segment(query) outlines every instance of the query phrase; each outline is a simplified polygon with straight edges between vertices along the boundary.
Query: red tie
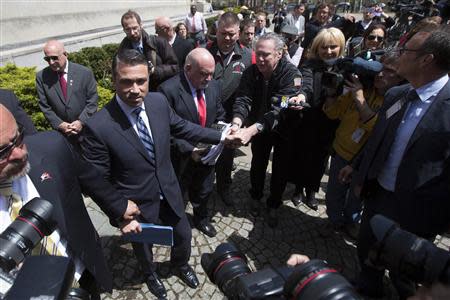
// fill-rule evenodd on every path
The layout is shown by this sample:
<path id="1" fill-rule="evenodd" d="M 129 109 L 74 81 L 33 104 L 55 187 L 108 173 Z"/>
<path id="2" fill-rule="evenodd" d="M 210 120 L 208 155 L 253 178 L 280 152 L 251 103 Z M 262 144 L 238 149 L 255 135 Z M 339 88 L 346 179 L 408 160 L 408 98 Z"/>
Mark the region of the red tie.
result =
<path id="1" fill-rule="evenodd" d="M 205 102 L 202 91 L 201 90 L 197 90 L 197 96 L 198 112 L 200 124 L 203 127 L 205 127 L 206 121 L 206 107 Z"/>
<path id="2" fill-rule="evenodd" d="M 64 77 L 65 72 L 62 72 L 58 73 L 59 77 L 59 81 L 62 91 L 63 95 L 65 100 L 67 100 L 67 82 L 65 78 Z"/>

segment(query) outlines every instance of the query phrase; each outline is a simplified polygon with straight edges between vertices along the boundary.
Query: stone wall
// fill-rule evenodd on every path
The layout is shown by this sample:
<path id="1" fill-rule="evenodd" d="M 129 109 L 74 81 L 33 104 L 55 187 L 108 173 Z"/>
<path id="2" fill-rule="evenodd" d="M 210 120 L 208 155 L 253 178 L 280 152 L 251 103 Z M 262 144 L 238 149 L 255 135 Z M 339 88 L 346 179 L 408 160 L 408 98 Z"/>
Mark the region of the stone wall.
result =
<path id="1" fill-rule="evenodd" d="M 1 20 L 0 33 L 0 65 L 4 65 L 8 62 L 12 62 L 20 66 L 36 66 L 40 69 L 46 65 L 42 58 L 42 46 L 49 38 L 55 38 L 64 42 L 68 51 L 75 51 L 88 46 L 100 46 L 106 43 L 120 42 L 124 35 L 120 23 L 121 15 L 130 8 L 137 11 L 143 19 L 144 27 L 149 33 L 154 33 L 153 25 L 155 17 L 163 15 L 171 17 L 175 22 L 183 19 L 189 10 L 190 0 L 167 0 L 163 1 L 151 0 L 142 1 L 136 0 L 36 0 L 1 0 L 0 5 L 0 16 Z"/>

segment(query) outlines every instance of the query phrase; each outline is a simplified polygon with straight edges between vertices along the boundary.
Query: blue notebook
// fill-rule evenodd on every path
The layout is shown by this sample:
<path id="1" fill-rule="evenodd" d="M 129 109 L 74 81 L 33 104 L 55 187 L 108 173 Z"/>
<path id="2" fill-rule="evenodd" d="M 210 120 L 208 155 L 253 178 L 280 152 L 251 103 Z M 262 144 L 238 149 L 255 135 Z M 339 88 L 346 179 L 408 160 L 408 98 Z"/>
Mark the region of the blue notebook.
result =
<path id="1" fill-rule="evenodd" d="M 173 246 L 173 228 L 170 226 L 164 226 L 152 224 L 144 223 L 140 223 L 142 229 L 142 233 L 131 233 L 123 235 L 123 239 L 132 242 L 144 243 L 171 246 Z"/>

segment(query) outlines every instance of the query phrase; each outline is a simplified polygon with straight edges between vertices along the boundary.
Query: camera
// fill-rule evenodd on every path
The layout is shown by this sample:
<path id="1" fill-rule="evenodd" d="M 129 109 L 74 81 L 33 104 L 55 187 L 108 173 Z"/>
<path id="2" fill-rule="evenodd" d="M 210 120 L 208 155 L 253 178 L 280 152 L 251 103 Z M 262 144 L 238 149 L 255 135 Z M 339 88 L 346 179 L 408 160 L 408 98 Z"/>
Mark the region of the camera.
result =
<path id="1" fill-rule="evenodd" d="M 52 256 L 29 256 L 38 243 L 46 236 L 50 235 L 55 229 L 57 224 L 53 217 L 53 206 L 49 201 L 38 198 L 34 198 L 21 208 L 18 216 L 0 235 L 0 299 L 29 299 L 46 295 L 47 299 L 86 299 L 86 292 L 80 289 L 70 290 L 73 281 L 75 268 L 74 263 L 68 257 Z M 15 267 L 24 262 L 19 270 Z"/>
<path id="2" fill-rule="evenodd" d="M 375 215 L 370 221 L 371 228 L 377 240 L 375 247 L 369 253 L 369 263 L 375 267 L 385 267 L 389 270 L 397 274 L 401 274 L 414 281 L 430 285 L 436 281 L 450 286 L 450 253 L 437 247 L 431 242 L 401 229 L 391 220 L 381 215 Z"/>
<path id="3" fill-rule="evenodd" d="M 341 275 L 335 270 L 329 267 L 325 261 L 317 260 L 312 260 L 307 263 L 294 267 L 296 268 L 289 267 L 267 268 L 253 273 L 248 266 L 246 257 L 232 244 L 228 243 L 223 243 L 217 247 L 213 253 L 204 253 L 201 258 L 201 264 L 211 282 L 217 285 L 222 292 L 230 299 L 295 299 L 299 300 L 318 299 L 362 299 L 353 289 L 350 283 Z"/>
<path id="4" fill-rule="evenodd" d="M 370 87 L 373 83 L 374 77 L 382 70 L 383 66 L 380 62 L 373 60 L 368 61 L 360 57 L 353 58 L 349 57 L 341 58 L 326 61 L 327 65 L 333 66 L 333 71 L 327 71 L 323 72 L 321 83 L 322 87 L 326 89 L 326 95 L 332 96 L 341 95 L 343 92 L 345 80 L 350 78 L 352 74 L 356 74 L 365 88 Z M 329 90 L 335 91 L 334 95 L 330 95 Z M 370 55 L 376 55 L 375 51 Z"/>

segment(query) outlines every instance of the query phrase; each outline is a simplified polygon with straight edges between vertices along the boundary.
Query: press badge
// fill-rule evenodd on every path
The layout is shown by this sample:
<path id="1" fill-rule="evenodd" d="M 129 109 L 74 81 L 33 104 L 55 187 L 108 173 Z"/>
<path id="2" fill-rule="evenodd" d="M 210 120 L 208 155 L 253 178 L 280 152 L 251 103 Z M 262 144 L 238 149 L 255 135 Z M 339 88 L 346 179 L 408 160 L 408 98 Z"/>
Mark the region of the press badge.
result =
<path id="1" fill-rule="evenodd" d="M 366 131 L 365 130 L 361 128 L 357 128 L 352 134 L 352 139 L 355 143 L 359 143 L 364 135 Z"/>
<path id="2" fill-rule="evenodd" d="M 393 104 L 386 112 L 386 119 L 388 119 L 393 115 L 400 110 L 403 104 L 403 101 L 401 100 L 399 100 Z"/>

